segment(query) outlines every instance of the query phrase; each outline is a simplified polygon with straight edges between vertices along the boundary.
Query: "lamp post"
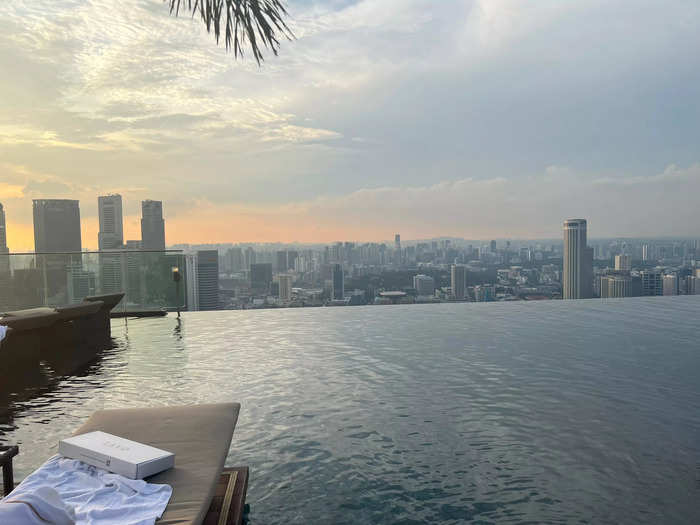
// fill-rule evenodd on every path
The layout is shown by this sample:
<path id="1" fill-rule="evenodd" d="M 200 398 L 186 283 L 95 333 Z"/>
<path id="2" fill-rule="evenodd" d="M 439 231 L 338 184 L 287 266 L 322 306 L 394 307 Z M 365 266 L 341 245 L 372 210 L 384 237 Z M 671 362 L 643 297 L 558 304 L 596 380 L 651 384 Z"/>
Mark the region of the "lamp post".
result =
<path id="1" fill-rule="evenodd" d="M 179 293 L 181 277 L 179 267 L 172 267 L 172 277 L 176 287 L 176 293 L 177 313 L 177 317 L 180 318 L 180 308 Z"/>

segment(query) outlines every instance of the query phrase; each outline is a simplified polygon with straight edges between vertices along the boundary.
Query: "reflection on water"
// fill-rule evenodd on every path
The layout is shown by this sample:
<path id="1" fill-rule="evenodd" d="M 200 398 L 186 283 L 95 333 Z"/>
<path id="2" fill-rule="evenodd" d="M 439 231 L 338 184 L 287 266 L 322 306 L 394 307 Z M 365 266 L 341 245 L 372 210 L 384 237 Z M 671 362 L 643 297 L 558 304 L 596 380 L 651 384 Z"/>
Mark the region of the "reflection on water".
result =
<path id="1" fill-rule="evenodd" d="M 186 313 L 180 322 L 174 317 L 113 323 L 114 348 L 105 352 L 98 364 L 79 375 L 68 376 L 20 401 L 10 400 L 14 418 L 2 431 L 1 439 L 22 444 L 17 466 L 21 477 L 55 451 L 57 442 L 99 408 L 147 406 L 238 400 L 244 405 L 227 462 L 251 466 L 249 494 L 252 523 L 458 522 L 470 519 L 488 522 L 695 523 L 700 507 L 696 467 L 700 460 L 700 355 L 697 326 L 700 304 L 696 296 L 615 301 L 552 302 L 533 304 L 470 304 Z"/>

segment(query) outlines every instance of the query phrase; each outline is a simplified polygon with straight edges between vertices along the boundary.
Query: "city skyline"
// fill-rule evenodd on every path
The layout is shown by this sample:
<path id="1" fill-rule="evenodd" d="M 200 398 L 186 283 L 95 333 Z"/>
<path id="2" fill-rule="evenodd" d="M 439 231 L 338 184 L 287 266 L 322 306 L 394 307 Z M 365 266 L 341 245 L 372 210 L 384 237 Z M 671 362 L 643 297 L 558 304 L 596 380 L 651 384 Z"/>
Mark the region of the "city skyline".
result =
<path id="1" fill-rule="evenodd" d="M 440 9 L 427 9 L 424 0 L 391 1 L 289 2 L 290 23 L 298 39 L 283 43 L 278 57 L 270 56 L 260 68 L 252 60 L 236 60 L 215 44 L 198 21 L 171 17 L 164 6 L 129 0 L 108 17 L 98 0 L 80 0 L 75 4 L 43 0 L 0 7 L 0 68 L 13 72 L 0 87 L 0 200 L 6 208 L 10 249 L 21 250 L 31 247 L 31 199 L 68 198 L 81 200 L 85 247 L 95 247 L 98 211 L 94 195 L 123 194 L 126 238 L 137 237 L 140 201 L 153 197 L 167 203 L 167 244 L 205 242 L 331 241 L 337 239 L 390 240 L 397 230 L 405 239 L 450 236 L 470 238 L 557 238 L 557 224 L 568 217 L 587 217 L 599 236 L 694 236 L 700 213 L 691 196 L 700 193 L 700 159 L 695 138 L 700 134 L 697 104 L 700 80 L 693 49 L 700 47 L 700 12 L 684 2 L 524 2 L 446 0 Z M 428 44 L 420 35 L 437 35 Z"/>
<path id="2" fill-rule="evenodd" d="M 147 199 L 139 203 L 141 212 L 140 216 L 132 221 L 132 228 L 126 230 L 125 225 L 126 221 L 122 213 L 122 197 L 119 193 L 97 196 L 99 214 L 97 218 L 97 230 L 93 232 L 90 226 L 86 226 L 80 201 L 68 199 L 35 199 L 35 202 L 73 202 L 78 208 L 78 220 L 83 251 L 91 251 L 105 249 L 126 248 L 128 243 L 139 243 L 139 248 L 158 250 L 179 246 L 215 246 L 240 245 L 321 246 L 341 242 L 378 243 L 401 248 L 401 234 L 392 234 L 386 238 L 354 239 L 333 238 L 329 240 L 312 240 L 306 241 L 286 239 L 276 239 L 272 241 L 247 240 L 231 241 L 195 241 L 171 243 L 167 242 L 166 218 L 162 201 Z M 519 237 L 515 236 L 472 238 L 447 235 L 437 235 L 432 237 L 414 238 L 406 236 L 406 243 L 410 244 L 443 239 L 451 239 L 467 243 L 480 242 L 492 246 L 496 242 L 509 242 L 524 243 L 561 241 L 561 235 L 546 237 Z M 589 236 L 591 240 L 597 241 L 630 239 L 694 241 L 700 239 L 700 235 L 676 235 L 670 234 L 663 236 L 646 235 L 632 236 L 619 235 L 605 236 Z M 9 253 L 25 253 L 35 251 L 36 234 L 33 221 L 32 226 L 32 245 L 18 249 L 12 247 L 7 240 L 7 245 Z M 12 239 L 12 233 L 5 215 L 5 209 L 0 201 L 3 223 L 3 239 Z M 142 245 L 145 232 L 151 244 L 147 246 Z M 93 235 L 94 239 L 86 236 L 86 232 Z M 102 240 L 104 235 L 108 240 Z"/>

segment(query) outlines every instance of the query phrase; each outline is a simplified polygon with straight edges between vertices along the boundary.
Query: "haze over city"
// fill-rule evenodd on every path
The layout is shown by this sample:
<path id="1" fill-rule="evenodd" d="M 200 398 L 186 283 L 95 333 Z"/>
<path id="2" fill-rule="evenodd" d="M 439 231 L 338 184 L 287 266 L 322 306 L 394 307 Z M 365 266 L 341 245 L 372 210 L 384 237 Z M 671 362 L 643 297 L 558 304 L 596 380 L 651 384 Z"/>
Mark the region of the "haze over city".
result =
<path id="1" fill-rule="evenodd" d="M 598 236 L 693 236 L 700 216 L 700 159 L 698 155 L 700 79 L 695 53 L 700 46 L 700 5 L 679 1 L 564 2 L 448 1 L 439 5 L 425 0 L 289 2 L 289 24 L 297 37 L 259 67 L 251 57 L 237 61 L 208 35 L 199 20 L 172 17 L 161 1 L 131 0 L 115 4 L 101 0 L 12 2 L 0 7 L 0 69 L 7 72 L 0 87 L 0 198 L 7 216 L 8 246 L 14 251 L 33 249 L 32 198 L 79 198 L 85 248 L 97 248 L 97 196 L 117 192 L 124 196 L 125 238 L 138 237 L 140 201 L 151 198 L 164 201 L 167 243 L 388 240 L 399 230 L 407 240 L 447 236 L 476 239 L 559 238 L 562 219 L 586 216 Z"/>

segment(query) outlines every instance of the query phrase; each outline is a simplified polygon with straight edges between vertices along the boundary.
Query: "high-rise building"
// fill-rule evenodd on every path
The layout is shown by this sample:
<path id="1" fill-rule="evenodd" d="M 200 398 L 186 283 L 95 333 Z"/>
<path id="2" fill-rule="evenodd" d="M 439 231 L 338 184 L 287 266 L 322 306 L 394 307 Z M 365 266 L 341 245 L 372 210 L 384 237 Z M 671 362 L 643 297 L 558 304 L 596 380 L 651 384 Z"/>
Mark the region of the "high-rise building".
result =
<path id="1" fill-rule="evenodd" d="M 278 250 L 275 254 L 275 271 L 279 273 L 282 272 L 286 272 L 288 268 L 287 255 L 287 250 Z"/>
<path id="2" fill-rule="evenodd" d="M 331 296 L 333 300 L 343 300 L 345 295 L 344 290 L 344 275 L 343 266 L 338 263 L 332 265 L 331 272 L 331 279 L 332 283 Z"/>
<path id="3" fill-rule="evenodd" d="M 295 268 L 295 264 L 298 258 L 299 258 L 299 254 L 298 251 L 294 250 L 291 250 L 287 251 L 287 269 L 290 270 L 294 270 Z"/>
<path id="4" fill-rule="evenodd" d="M 235 273 L 240 271 L 246 268 L 245 261 L 245 256 L 243 251 L 241 247 L 236 246 L 231 248 L 227 250 L 225 260 L 226 258 L 226 268 L 223 270 L 230 272 Z"/>
<path id="5" fill-rule="evenodd" d="M 70 301 L 68 283 L 66 270 L 70 267 L 74 269 L 79 268 L 82 263 L 82 250 L 80 220 L 79 201 L 75 200 L 53 199 L 35 199 L 33 204 L 34 240 L 37 255 L 35 261 L 36 267 L 41 269 L 43 278 L 42 289 L 44 297 L 43 303 L 47 305 L 59 305 Z"/>
<path id="6" fill-rule="evenodd" d="M 490 249 L 491 253 L 496 253 L 497 249 L 497 244 L 495 240 L 491 240 L 490 245 Z"/>
<path id="7" fill-rule="evenodd" d="M 700 295 L 700 277 L 692 276 L 688 276 L 686 279 L 686 294 L 691 295 Z"/>
<path id="8" fill-rule="evenodd" d="M 669 296 L 678 295 L 678 280 L 677 275 L 673 274 L 663 275 L 662 282 L 662 288 L 664 296 Z"/>
<path id="9" fill-rule="evenodd" d="M 621 255 L 615 255 L 615 271 L 631 271 L 631 256 L 623 254 Z"/>
<path id="10" fill-rule="evenodd" d="M 418 296 L 433 296 L 435 292 L 435 283 L 433 277 L 425 275 L 420 274 L 413 277 L 413 286 L 416 290 Z"/>
<path id="11" fill-rule="evenodd" d="M 95 295 L 96 291 L 96 280 L 94 272 L 88 271 L 84 269 L 81 263 L 76 265 L 68 265 L 66 268 L 66 299 L 67 303 L 72 304 L 80 303 L 87 296 Z"/>
<path id="12" fill-rule="evenodd" d="M 650 249 L 648 244 L 643 244 L 642 249 L 642 259 L 644 262 L 649 261 L 650 257 Z"/>
<path id="13" fill-rule="evenodd" d="M 642 281 L 642 296 L 658 296 L 663 295 L 662 278 L 661 272 L 657 270 L 646 270 L 640 272 L 640 277 Z"/>
<path id="14" fill-rule="evenodd" d="M 401 239 L 400 234 L 395 234 L 395 243 L 394 247 L 395 251 L 394 256 L 396 265 L 401 265 L 402 263 L 402 256 Z"/>
<path id="15" fill-rule="evenodd" d="M 571 219 L 564 222 L 564 247 L 562 293 L 563 299 L 579 299 L 592 297 L 592 272 L 593 249 L 587 246 L 587 221 L 583 219 Z"/>
<path id="16" fill-rule="evenodd" d="M 99 223 L 98 244 L 99 250 L 104 250 L 121 248 L 124 244 L 123 233 L 123 224 L 122 199 L 121 195 L 115 194 L 116 195 L 98 196 L 98 207 Z"/>
<path id="17" fill-rule="evenodd" d="M 218 284 L 219 270 L 218 250 L 202 250 L 197 252 L 197 258 L 196 273 L 198 297 L 199 310 L 215 310 L 219 308 L 219 288 Z"/>
<path id="18" fill-rule="evenodd" d="M 250 270 L 252 265 L 257 262 L 256 257 L 256 251 L 250 246 L 245 249 L 244 256 L 244 261 L 245 269 Z"/>
<path id="19" fill-rule="evenodd" d="M 254 263 L 250 265 L 250 281 L 251 291 L 255 294 L 265 295 L 269 294 L 272 281 L 272 263 Z"/>
<path id="20" fill-rule="evenodd" d="M 124 247 L 123 230 L 122 199 L 120 194 L 111 195 L 98 197 L 98 216 L 99 220 L 98 247 L 100 251 L 117 249 Z M 100 293 L 109 294 L 125 291 L 122 286 L 124 275 L 124 261 L 120 253 L 99 253 L 99 287 Z"/>
<path id="21" fill-rule="evenodd" d="M 4 207 L 0 202 L 0 311 L 7 309 L 10 303 L 11 269 L 9 251 L 6 240 L 6 227 Z"/>
<path id="22" fill-rule="evenodd" d="M 279 295 L 280 301 L 285 302 L 290 302 L 292 297 L 292 276 L 287 274 L 279 274 Z"/>
<path id="23" fill-rule="evenodd" d="M 0 202 L 0 280 L 3 275 L 9 274 L 10 269 L 9 250 L 7 246 L 6 227 L 5 212 L 2 204 Z M 2 293 L 4 289 L 0 289 L 0 293 Z M 0 286 L 4 286 L 1 282 Z"/>
<path id="24" fill-rule="evenodd" d="M 456 300 L 464 300 L 466 295 L 466 266 L 457 264 L 451 266 L 451 282 L 452 294 Z"/>
<path id="25" fill-rule="evenodd" d="M 0 203 L 0 254 L 4 253 L 8 253 L 6 230 L 6 221 L 4 209 L 2 203 Z"/>
<path id="26" fill-rule="evenodd" d="M 34 199 L 33 204 L 34 235 L 35 247 L 35 252 L 39 253 L 56 252 L 82 252 L 79 200 L 49 199 Z"/>
<path id="27" fill-rule="evenodd" d="M 146 200 L 142 202 L 142 217 L 141 221 L 142 247 L 143 250 L 165 250 L 165 234 L 162 201 Z"/>

